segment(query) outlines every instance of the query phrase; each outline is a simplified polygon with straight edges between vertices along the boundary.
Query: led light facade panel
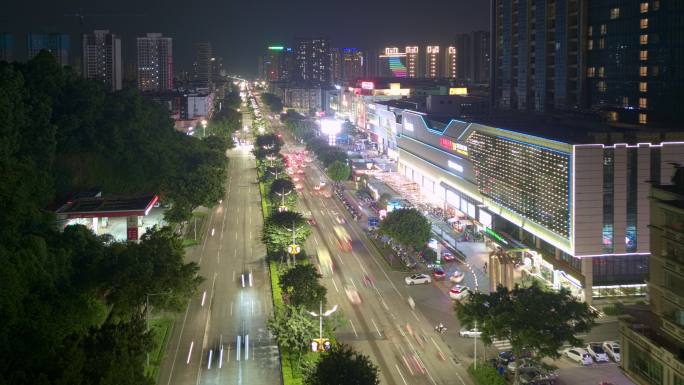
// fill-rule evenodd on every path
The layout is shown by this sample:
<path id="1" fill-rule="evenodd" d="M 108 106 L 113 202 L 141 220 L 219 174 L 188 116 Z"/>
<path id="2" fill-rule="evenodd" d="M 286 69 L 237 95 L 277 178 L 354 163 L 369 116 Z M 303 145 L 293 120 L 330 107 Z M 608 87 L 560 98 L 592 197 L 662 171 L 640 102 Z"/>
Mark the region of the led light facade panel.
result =
<path id="1" fill-rule="evenodd" d="M 508 138 L 491 136 L 475 131 L 466 140 L 479 192 L 497 203 L 566 238 L 570 238 L 570 154 L 565 153 L 528 143 L 519 142 Z"/>

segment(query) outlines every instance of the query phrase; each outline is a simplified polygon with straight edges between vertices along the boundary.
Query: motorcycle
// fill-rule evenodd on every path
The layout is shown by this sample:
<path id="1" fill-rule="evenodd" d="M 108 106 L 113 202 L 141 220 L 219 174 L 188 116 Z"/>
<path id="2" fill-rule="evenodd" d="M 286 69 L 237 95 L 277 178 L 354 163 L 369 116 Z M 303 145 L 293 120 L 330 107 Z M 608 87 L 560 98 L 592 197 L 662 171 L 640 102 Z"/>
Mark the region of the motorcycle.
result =
<path id="1" fill-rule="evenodd" d="M 436 325 L 434 329 L 435 331 L 441 334 L 443 334 L 447 331 L 447 327 L 446 327 L 442 325 Z"/>

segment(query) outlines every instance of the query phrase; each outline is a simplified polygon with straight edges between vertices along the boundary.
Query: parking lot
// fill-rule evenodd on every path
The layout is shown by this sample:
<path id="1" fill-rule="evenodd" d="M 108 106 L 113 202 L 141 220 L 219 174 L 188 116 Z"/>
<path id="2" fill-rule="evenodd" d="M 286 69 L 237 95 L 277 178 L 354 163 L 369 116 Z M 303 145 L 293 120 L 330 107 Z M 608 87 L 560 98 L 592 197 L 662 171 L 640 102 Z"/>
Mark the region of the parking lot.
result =
<path id="1" fill-rule="evenodd" d="M 562 358 L 554 362 L 554 365 L 558 366 L 558 370 L 559 378 L 556 385 L 597 385 L 604 381 L 616 385 L 634 385 L 620 370 L 617 364 L 613 362 L 605 363 L 596 363 L 586 366 L 581 366 L 566 359 Z"/>

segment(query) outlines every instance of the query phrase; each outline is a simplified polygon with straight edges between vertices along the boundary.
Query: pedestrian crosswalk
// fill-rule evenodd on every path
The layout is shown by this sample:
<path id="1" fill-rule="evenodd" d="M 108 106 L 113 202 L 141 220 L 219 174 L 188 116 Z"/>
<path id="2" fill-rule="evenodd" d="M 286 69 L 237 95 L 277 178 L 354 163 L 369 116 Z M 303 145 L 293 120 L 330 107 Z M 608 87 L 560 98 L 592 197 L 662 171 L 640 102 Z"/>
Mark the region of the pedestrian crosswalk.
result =
<path id="1" fill-rule="evenodd" d="M 511 345 L 509 340 L 498 340 L 494 339 L 493 341 L 492 339 L 492 345 L 500 351 L 504 351 L 509 350 L 511 349 Z"/>

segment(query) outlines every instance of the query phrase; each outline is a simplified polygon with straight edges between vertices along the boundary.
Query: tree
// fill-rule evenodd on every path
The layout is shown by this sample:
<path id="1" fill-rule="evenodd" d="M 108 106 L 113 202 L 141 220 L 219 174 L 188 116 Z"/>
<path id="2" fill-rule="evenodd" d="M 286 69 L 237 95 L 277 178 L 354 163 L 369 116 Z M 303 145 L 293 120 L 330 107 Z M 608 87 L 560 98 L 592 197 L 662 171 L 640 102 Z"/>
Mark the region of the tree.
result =
<path id="1" fill-rule="evenodd" d="M 277 96 L 271 93 L 262 93 L 261 96 L 263 103 L 267 105 L 272 112 L 278 113 L 282 111 L 283 107 L 283 105 L 281 99 Z"/>
<path id="2" fill-rule="evenodd" d="M 294 225 L 295 240 L 296 244 L 303 245 L 307 237 L 310 235 L 311 229 L 302 215 L 296 212 L 288 211 L 276 212 L 265 220 L 262 232 L 262 240 L 267 246 L 270 251 L 278 253 L 283 253 L 287 250 L 287 246 L 291 244 L 293 239 L 293 227 Z"/>
<path id="3" fill-rule="evenodd" d="M 329 165 L 327 169 L 327 173 L 334 182 L 338 182 L 348 180 L 350 176 L 351 172 L 350 167 L 346 164 L 339 161 L 335 161 Z"/>
<path id="4" fill-rule="evenodd" d="M 399 209 L 391 212 L 381 221 L 379 230 L 381 234 L 387 235 L 403 245 L 408 247 L 419 248 L 426 244 L 430 237 L 431 231 L 431 225 L 428 219 L 423 216 L 419 211 L 413 208 L 407 209 Z"/>
<path id="5" fill-rule="evenodd" d="M 321 302 L 325 303 L 326 288 L 320 284 L 319 279 L 322 277 L 313 265 L 309 264 L 298 264 L 286 271 L 280 278 L 280 286 L 289 303 L 293 306 L 301 306 L 309 310 L 313 310 L 318 309 Z"/>
<path id="6" fill-rule="evenodd" d="M 293 182 L 288 179 L 283 178 L 279 178 L 274 180 L 271 184 L 269 194 L 268 196 L 273 206 L 279 207 L 280 205 L 284 203 L 286 207 L 292 209 L 296 203 L 297 199 L 297 196 Z"/>
<path id="7" fill-rule="evenodd" d="M 295 355 L 299 364 L 302 353 L 307 350 L 312 339 L 317 338 L 318 326 L 313 317 L 300 307 L 287 306 L 282 310 L 278 310 L 275 315 L 270 318 L 267 325 L 268 329 L 276 338 L 280 347 Z"/>
<path id="8" fill-rule="evenodd" d="M 377 385 L 380 383 L 379 378 L 378 369 L 371 361 L 369 357 L 353 350 L 350 346 L 343 344 L 338 344 L 332 348 L 330 352 L 325 353 L 318 362 L 314 371 L 304 382 L 308 385 Z"/>
<path id="9" fill-rule="evenodd" d="M 578 301 L 567 289 L 562 288 L 558 291 L 545 290 L 535 283 L 525 288 L 517 286 L 511 291 L 500 285 L 495 292 L 488 294 L 477 292 L 471 293 L 468 301 L 457 301 L 455 307 L 457 316 L 464 327 L 471 328 L 476 324 L 482 333 L 481 338 L 485 344 L 491 344 L 493 339 L 509 340 L 515 355 L 519 356 L 525 350 L 529 350 L 539 357 L 560 357 L 559 351 L 565 343 L 576 347 L 583 342 L 575 335 L 588 332 L 595 323 L 596 314 L 586 303 Z"/>

